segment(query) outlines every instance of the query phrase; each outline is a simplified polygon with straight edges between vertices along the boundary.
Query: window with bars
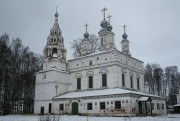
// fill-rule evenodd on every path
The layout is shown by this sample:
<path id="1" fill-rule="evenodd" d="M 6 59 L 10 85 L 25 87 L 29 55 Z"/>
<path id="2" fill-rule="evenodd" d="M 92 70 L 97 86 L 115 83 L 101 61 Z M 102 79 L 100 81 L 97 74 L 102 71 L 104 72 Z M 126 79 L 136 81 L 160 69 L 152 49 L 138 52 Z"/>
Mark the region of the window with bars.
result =
<path id="1" fill-rule="evenodd" d="M 92 110 L 92 103 L 87 103 L 87 110 Z"/>
<path id="2" fill-rule="evenodd" d="M 64 110 L 64 105 L 62 104 L 59 105 L 59 110 L 62 111 Z"/>
<path id="3" fill-rule="evenodd" d="M 106 109 L 106 107 L 105 102 L 100 102 L 100 110 Z"/>
<path id="4" fill-rule="evenodd" d="M 89 76 L 89 88 L 93 88 L 93 76 Z"/>
<path id="5" fill-rule="evenodd" d="M 107 87 L 107 75 L 106 74 L 102 74 L 102 87 Z"/>
<path id="6" fill-rule="evenodd" d="M 81 78 L 77 78 L 77 90 L 80 90 L 81 88 Z"/>
<path id="7" fill-rule="evenodd" d="M 121 101 L 115 101 L 115 109 L 121 109 Z"/>

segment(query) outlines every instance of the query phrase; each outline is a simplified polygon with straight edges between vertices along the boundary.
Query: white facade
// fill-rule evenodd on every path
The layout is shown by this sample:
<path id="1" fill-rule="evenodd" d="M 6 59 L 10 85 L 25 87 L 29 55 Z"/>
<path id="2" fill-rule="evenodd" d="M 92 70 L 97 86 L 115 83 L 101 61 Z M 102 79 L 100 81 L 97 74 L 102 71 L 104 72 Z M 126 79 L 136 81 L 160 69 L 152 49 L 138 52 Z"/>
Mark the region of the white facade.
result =
<path id="1" fill-rule="evenodd" d="M 127 37 L 126 33 L 124 33 L 122 42 L 122 52 L 116 49 L 114 42 L 114 33 L 110 30 L 112 30 L 112 26 L 104 19 L 101 23 L 102 28 L 99 33 L 100 39 L 100 47 L 98 52 L 94 53 L 90 53 L 90 47 L 88 38 L 89 34 L 86 32 L 84 35 L 85 39 L 83 45 L 83 56 L 78 58 L 66 61 L 66 50 L 63 43 L 64 40 L 61 34 L 61 31 L 58 24 L 58 15 L 56 12 L 55 17 L 55 23 L 51 30 L 46 47 L 44 49 L 44 57 L 43 70 L 36 73 L 36 80 L 35 99 L 34 114 L 46 114 L 50 113 L 61 114 L 67 113 L 68 114 L 100 115 L 111 115 L 115 116 L 117 115 L 121 116 L 128 115 L 153 115 L 166 114 L 166 108 L 165 99 L 155 96 L 144 93 L 148 89 L 144 85 L 143 62 L 137 59 L 132 57 L 129 51 L 129 41 L 126 39 Z M 142 98 L 147 100 L 141 100 Z"/>

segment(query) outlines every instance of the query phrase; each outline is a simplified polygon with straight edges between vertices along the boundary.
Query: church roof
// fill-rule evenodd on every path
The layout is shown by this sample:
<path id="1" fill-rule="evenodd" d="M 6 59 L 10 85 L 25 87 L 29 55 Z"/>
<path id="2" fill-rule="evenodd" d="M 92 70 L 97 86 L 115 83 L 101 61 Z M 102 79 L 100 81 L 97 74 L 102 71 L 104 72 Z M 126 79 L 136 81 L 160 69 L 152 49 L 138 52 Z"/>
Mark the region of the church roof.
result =
<path id="1" fill-rule="evenodd" d="M 124 94 L 130 94 L 128 93 L 134 94 L 146 96 L 155 97 L 160 97 L 158 96 L 152 95 L 143 93 L 143 92 L 134 91 L 118 88 L 114 88 L 112 89 L 104 89 L 94 90 L 90 90 L 75 92 L 69 92 L 65 94 L 63 94 L 59 96 L 52 98 L 55 99 L 70 99 L 75 98 L 88 97 L 103 96 L 111 95 Z"/>

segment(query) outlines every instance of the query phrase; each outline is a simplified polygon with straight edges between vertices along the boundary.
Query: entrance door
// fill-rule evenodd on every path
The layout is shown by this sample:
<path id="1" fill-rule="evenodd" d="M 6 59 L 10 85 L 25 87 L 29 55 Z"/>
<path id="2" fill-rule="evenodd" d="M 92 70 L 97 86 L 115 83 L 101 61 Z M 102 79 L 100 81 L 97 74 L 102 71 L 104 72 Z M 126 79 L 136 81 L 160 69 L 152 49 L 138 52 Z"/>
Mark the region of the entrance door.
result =
<path id="1" fill-rule="evenodd" d="M 41 115 L 44 115 L 44 107 L 41 107 Z"/>
<path id="2" fill-rule="evenodd" d="M 77 102 L 73 102 L 72 105 L 72 115 L 77 115 L 78 113 L 78 103 Z"/>
<path id="3" fill-rule="evenodd" d="M 139 108 L 139 114 L 142 114 L 142 102 L 140 101 L 138 102 Z"/>

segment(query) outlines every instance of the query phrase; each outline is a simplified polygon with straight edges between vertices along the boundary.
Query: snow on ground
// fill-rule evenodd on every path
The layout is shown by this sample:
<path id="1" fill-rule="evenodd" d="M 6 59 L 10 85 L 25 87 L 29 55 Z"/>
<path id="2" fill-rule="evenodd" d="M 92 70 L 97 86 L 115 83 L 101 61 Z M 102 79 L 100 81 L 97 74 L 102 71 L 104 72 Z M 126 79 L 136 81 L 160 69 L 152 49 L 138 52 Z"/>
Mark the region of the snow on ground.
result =
<path id="1" fill-rule="evenodd" d="M 176 121 L 180 121 L 180 114 L 172 114 L 174 115 L 163 116 L 159 116 L 153 117 L 149 116 L 145 117 L 130 117 L 132 118 L 124 117 L 95 117 L 79 116 L 68 116 L 64 115 L 59 117 L 59 116 L 55 116 L 54 119 L 55 119 L 54 121 L 58 121 L 57 119 L 59 118 L 59 121 Z M 0 121 L 40 121 L 40 116 L 30 116 L 14 115 L 9 115 L 7 116 L 0 116 Z M 53 121 L 53 117 L 54 116 L 51 116 L 52 120 Z M 42 116 L 41 117 L 42 119 Z"/>

